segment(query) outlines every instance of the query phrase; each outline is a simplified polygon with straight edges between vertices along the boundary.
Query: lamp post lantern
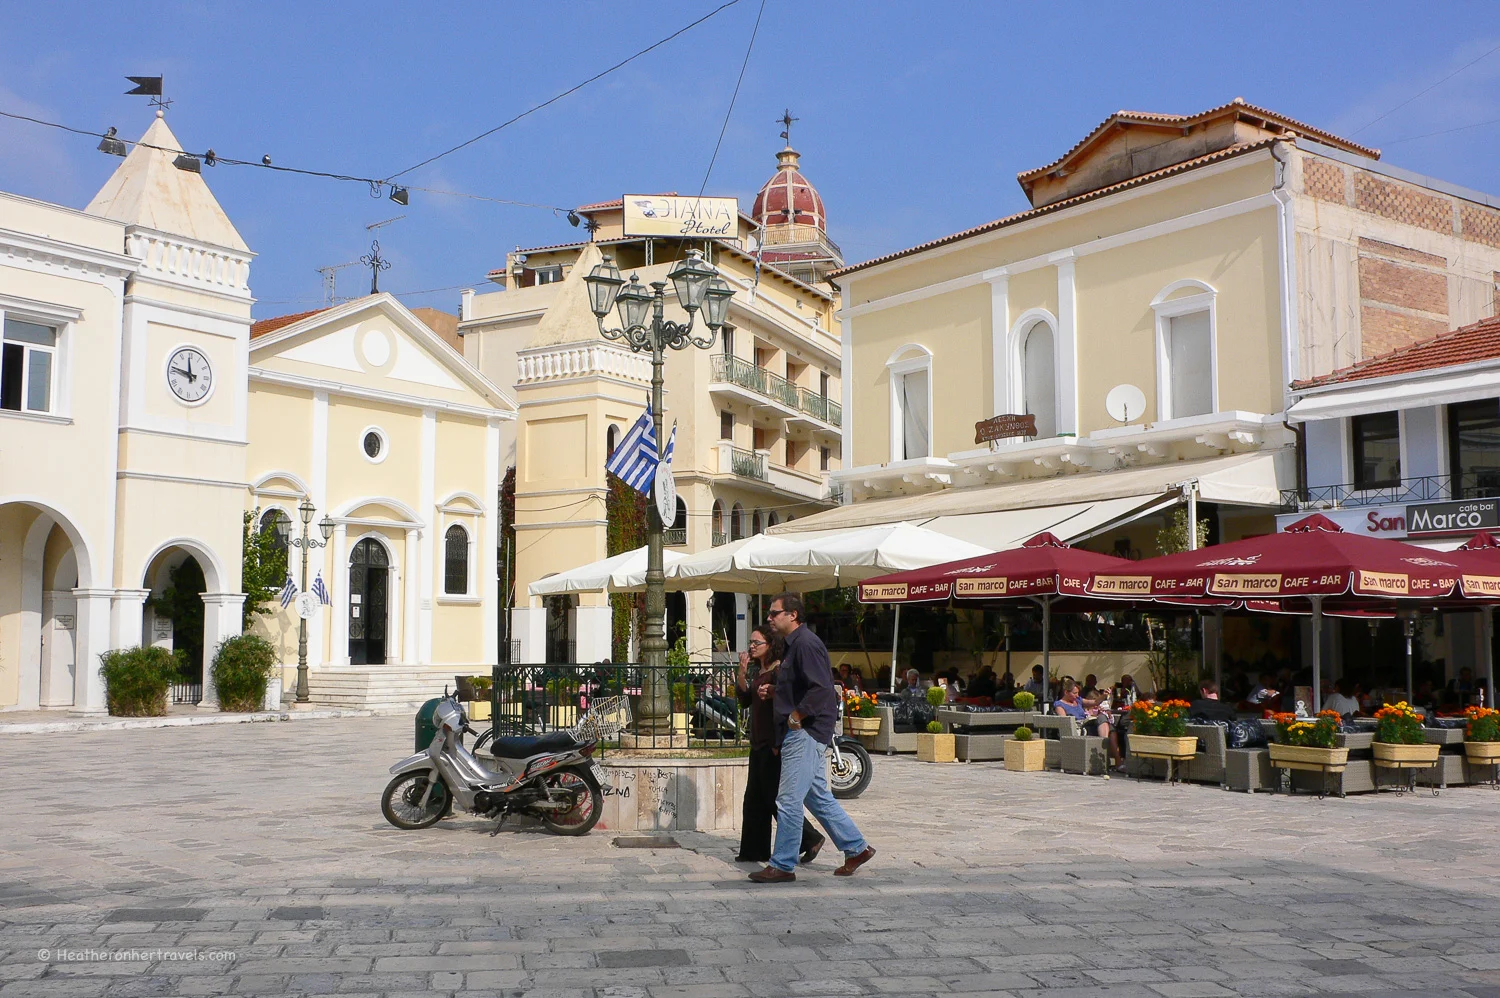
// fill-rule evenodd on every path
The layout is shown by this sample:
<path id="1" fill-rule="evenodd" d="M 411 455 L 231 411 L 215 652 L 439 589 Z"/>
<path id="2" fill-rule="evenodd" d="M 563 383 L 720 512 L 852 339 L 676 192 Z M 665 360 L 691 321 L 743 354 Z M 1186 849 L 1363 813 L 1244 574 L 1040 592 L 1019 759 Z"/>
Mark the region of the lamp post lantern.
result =
<path id="1" fill-rule="evenodd" d="M 628 285 L 608 255 L 584 279 L 601 334 L 607 339 L 625 341 L 634 352 L 652 354 L 651 402 L 657 448 L 663 447 L 663 382 L 666 350 L 709 349 L 727 317 L 729 302 L 735 292 L 697 250 L 693 250 L 667 274 L 680 305 L 688 314 L 686 323 L 665 319 L 664 311 L 666 281 L 652 282 L 649 290 L 633 274 Z M 664 672 L 667 645 L 664 633 L 665 601 L 663 562 L 663 522 L 654 503 L 648 504 L 648 527 L 645 634 L 642 641 L 643 663 L 648 667 L 639 713 L 642 728 L 658 735 L 669 727 L 670 700 Z M 694 335 L 693 328 L 700 309 L 709 335 Z M 612 308 L 618 312 L 620 326 L 610 327 L 606 320 Z"/>
<path id="2" fill-rule="evenodd" d="M 304 594 L 307 590 L 308 550 L 326 547 L 335 527 L 334 521 L 326 514 L 318 524 L 322 537 L 321 541 L 309 535 L 309 529 L 316 510 L 311 501 L 305 497 L 297 508 L 302 524 L 301 537 L 291 539 L 289 543 L 301 550 L 301 578 L 300 589 Z M 308 644 L 307 619 L 299 614 L 298 670 L 295 699 L 297 703 L 307 703 L 309 699 L 308 672 Z"/>

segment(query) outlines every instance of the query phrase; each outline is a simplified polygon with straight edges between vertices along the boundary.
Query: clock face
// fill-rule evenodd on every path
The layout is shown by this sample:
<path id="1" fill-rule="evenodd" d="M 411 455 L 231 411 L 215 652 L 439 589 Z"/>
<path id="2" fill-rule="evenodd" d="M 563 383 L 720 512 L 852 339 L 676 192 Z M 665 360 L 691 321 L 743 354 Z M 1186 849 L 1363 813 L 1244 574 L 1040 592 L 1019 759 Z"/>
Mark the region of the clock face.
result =
<path id="1" fill-rule="evenodd" d="M 197 403 L 205 399 L 212 388 L 213 377 L 209 361 L 203 352 L 193 347 L 181 347 L 172 353 L 168 362 L 166 375 L 169 387 L 178 398 L 187 403 Z"/>

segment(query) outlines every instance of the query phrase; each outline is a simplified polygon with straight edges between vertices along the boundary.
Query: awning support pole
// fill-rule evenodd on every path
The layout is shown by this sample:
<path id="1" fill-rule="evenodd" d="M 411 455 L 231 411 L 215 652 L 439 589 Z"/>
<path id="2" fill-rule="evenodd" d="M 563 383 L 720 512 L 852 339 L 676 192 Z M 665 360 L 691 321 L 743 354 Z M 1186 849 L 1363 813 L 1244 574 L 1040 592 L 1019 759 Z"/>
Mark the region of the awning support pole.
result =
<path id="1" fill-rule="evenodd" d="M 1321 711 L 1321 638 L 1323 626 L 1322 596 L 1312 596 L 1311 600 L 1312 608 L 1312 680 L 1313 714 L 1315 715 Z"/>
<path id="2" fill-rule="evenodd" d="M 1043 633 L 1042 637 L 1043 651 L 1043 664 L 1042 699 L 1044 703 L 1049 702 L 1051 606 L 1052 597 L 1044 596 L 1041 600 L 1043 615 Z"/>
<path id="3" fill-rule="evenodd" d="M 1409 614 L 1404 614 L 1402 620 L 1405 643 L 1405 655 L 1407 698 L 1409 705 L 1414 699 L 1413 658 L 1413 641 L 1415 626 L 1415 619 Z"/>
<path id="4" fill-rule="evenodd" d="M 1215 622 L 1213 641 L 1214 651 L 1214 668 L 1215 682 L 1219 689 L 1219 695 L 1223 697 L 1223 679 L 1222 674 L 1223 654 L 1223 627 L 1225 611 L 1221 609 L 1213 611 Z"/>
<path id="5" fill-rule="evenodd" d="M 890 693 L 896 693 L 897 657 L 899 642 L 899 625 L 901 604 L 895 604 L 890 673 Z"/>
<path id="6" fill-rule="evenodd" d="M 1494 627 L 1493 606 L 1482 606 L 1481 611 L 1483 626 L 1484 653 L 1486 665 L 1487 699 L 1485 706 L 1493 708 L 1495 704 L 1495 670 L 1493 650 Z"/>

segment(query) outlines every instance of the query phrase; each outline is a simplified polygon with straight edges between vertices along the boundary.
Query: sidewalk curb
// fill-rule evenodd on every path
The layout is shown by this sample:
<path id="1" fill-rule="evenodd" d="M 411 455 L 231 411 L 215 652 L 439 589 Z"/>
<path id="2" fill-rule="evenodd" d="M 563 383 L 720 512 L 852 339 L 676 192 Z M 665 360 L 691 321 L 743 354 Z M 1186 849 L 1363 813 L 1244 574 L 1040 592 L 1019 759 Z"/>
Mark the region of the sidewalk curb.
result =
<path id="1" fill-rule="evenodd" d="M 174 716 L 131 718 L 121 718 L 102 716 L 97 720 L 89 718 L 77 718 L 64 721 L 0 723 L 0 735 L 59 733 L 211 725 L 282 722 L 311 719 L 327 719 L 383 716 L 386 712 L 369 709 L 330 709 L 242 713 L 206 713 L 202 716 Z"/>

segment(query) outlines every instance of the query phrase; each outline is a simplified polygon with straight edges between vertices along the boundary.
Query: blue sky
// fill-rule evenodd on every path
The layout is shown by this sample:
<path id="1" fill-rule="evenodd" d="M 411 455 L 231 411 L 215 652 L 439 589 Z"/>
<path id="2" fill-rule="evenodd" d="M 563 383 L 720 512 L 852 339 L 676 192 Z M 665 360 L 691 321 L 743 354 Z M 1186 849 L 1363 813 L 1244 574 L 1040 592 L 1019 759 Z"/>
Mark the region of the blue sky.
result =
<path id="1" fill-rule="evenodd" d="M 826 198 L 832 233 L 852 263 L 1024 208 L 1015 174 L 1055 158 L 1115 109 L 1194 112 L 1239 96 L 1386 151 L 1386 162 L 1500 194 L 1500 51 L 1391 113 L 1384 114 L 1500 44 L 1492 3 L 1445 2 L 1424 18 L 1407 2 L 1282 4 L 884 2 L 880 0 L 768 0 L 755 49 L 707 191 L 749 200 L 773 170 L 781 109 L 791 107 L 805 172 Z M 719 2 L 567 0 L 554 4 L 210 3 L 4 3 L 0 11 L 0 109 L 137 137 L 150 122 L 144 98 L 123 96 L 125 75 L 165 74 L 172 126 L 185 146 L 234 157 L 364 176 L 385 177 L 556 94 L 713 9 Z M 418 185 L 563 207 L 616 197 L 627 191 L 698 190 L 718 136 L 760 0 L 744 0 L 694 30 L 534 116 L 405 178 Z M 579 233 L 549 211 L 414 193 L 407 208 L 371 198 L 362 186 L 220 165 L 206 178 L 257 256 L 251 278 L 258 318 L 320 305 L 319 267 L 355 260 L 368 249 L 367 224 L 405 214 L 378 234 L 393 266 L 381 283 L 412 304 L 456 309 L 457 286 L 487 287 L 483 277 L 513 247 L 569 241 Z M 82 208 L 117 163 L 84 138 L 0 118 L 0 189 Z M 340 293 L 358 293 L 361 279 L 353 268 L 341 272 Z"/>

